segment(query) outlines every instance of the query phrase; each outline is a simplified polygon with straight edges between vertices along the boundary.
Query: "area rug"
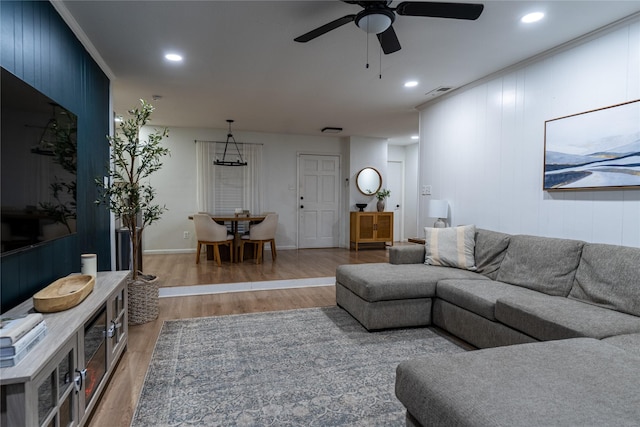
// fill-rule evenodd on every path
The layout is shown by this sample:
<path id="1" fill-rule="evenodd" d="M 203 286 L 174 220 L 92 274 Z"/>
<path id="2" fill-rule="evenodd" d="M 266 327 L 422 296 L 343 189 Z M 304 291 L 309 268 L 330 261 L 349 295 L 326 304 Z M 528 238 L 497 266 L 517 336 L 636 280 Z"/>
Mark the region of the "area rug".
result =
<path id="1" fill-rule="evenodd" d="M 239 315 L 165 321 L 157 342 L 132 422 L 133 427 L 160 426 L 398 426 L 404 425 L 404 408 L 394 395 L 395 370 L 399 362 L 432 353 L 458 353 L 464 350 L 428 328 L 403 329 L 370 333 L 340 307 L 328 307 Z"/>

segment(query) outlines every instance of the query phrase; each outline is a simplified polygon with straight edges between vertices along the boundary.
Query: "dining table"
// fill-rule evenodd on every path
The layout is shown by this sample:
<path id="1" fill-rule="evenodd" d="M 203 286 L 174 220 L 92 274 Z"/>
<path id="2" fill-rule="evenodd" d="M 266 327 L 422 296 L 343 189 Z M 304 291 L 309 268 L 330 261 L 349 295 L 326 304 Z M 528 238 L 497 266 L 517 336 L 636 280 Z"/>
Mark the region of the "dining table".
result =
<path id="1" fill-rule="evenodd" d="M 230 224 L 231 233 L 234 237 L 234 242 L 233 246 L 234 254 L 233 258 L 236 263 L 239 258 L 238 256 L 238 249 L 240 246 L 239 222 L 257 223 L 262 222 L 266 217 L 266 215 L 237 214 L 221 215 L 209 214 L 215 222 L 222 224 Z M 213 260 L 214 258 L 212 245 L 206 245 L 207 260 Z M 193 216 L 191 215 L 188 218 L 193 221 Z"/>

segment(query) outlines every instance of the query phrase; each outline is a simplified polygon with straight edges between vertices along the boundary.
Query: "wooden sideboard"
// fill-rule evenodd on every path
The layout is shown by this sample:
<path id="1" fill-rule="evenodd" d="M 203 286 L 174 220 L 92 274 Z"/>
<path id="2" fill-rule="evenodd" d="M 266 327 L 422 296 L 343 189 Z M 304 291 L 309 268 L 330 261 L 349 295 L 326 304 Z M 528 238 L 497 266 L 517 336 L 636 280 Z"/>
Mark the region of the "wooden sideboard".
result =
<path id="1" fill-rule="evenodd" d="M 393 212 L 350 212 L 350 248 L 354 247 L 357 252 L 361 244 L 381 244 L 384 246 L 387 242 L 393 245 L 393 220 L 394 222 Z"/>
<path id="2" fill-rule="evenodd" d="M 76 307 L 56 313 L 44 314 L 48 334 L 15 366 L 0 369 L 1 402 L 0 425 L 16 427 L 47 426 L 83 426 L 88 419 L 127 345 L 128 335 L 127 312 L 127 271 L 98 272 L 93 292 Z M 11 316 L 33 312 L 32 298 L 2 315 Z"/>

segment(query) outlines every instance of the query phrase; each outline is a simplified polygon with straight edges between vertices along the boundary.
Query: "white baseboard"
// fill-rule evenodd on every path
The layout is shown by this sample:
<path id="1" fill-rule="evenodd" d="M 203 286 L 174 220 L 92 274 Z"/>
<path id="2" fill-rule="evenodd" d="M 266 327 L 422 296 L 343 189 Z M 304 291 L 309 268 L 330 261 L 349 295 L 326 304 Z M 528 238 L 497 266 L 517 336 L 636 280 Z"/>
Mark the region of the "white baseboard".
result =
<path id="1" fill-rule="evenodd" d="M 196 254 L 196 249 L 194 248 L 189 248 L 187 249 L 169 249 L 147 250 L 143 250 L 143 255 L 164 254 L 173 254 L 192 253 Z"/>
<path id="2" fill-rule="evenodd" d="M 143 250 L 143 255 L 164 254 L 176 254 L 191 253 L 196 254 L 196 248 L 187 248 L 185 249 L 163 249 L 147 250 Z M 277 251 L 284 250 L 296 250 L 299 249 L 295 246 L 277 246 Z M 270 250 L 266 249 L 268 251 Z"/>
<path id="3" fill-rule="evenodd" d="M 165 287 L 159 289 L 159 298 L 177 297 L 237 292 L 241 292 L 265 290 L 286 289 L 307 287 L 328 286 L 335 285 L 335 277 L 326 277 L 302 279 L 280 280 L 216 284 L 211 284 L 187 286 Z"/>

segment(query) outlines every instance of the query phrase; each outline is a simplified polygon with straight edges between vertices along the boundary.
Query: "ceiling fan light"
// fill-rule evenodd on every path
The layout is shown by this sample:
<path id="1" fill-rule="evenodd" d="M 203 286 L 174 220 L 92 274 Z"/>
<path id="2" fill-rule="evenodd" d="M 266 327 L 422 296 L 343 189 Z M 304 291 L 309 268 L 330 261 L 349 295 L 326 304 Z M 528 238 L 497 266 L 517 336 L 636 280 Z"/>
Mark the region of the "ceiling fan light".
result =
<path id="1" fill-rule="evenodd" d="M 388 14 L 376 11 L 377 12 L 373 12 L 365 13 L 368 11 L 365 11 L 356 18 L 356 25 L 361 29 L 366 32 L 370 34 L 378 34 L 383 32 L 389 28 L 392 24 L 393 20 Z"/>

